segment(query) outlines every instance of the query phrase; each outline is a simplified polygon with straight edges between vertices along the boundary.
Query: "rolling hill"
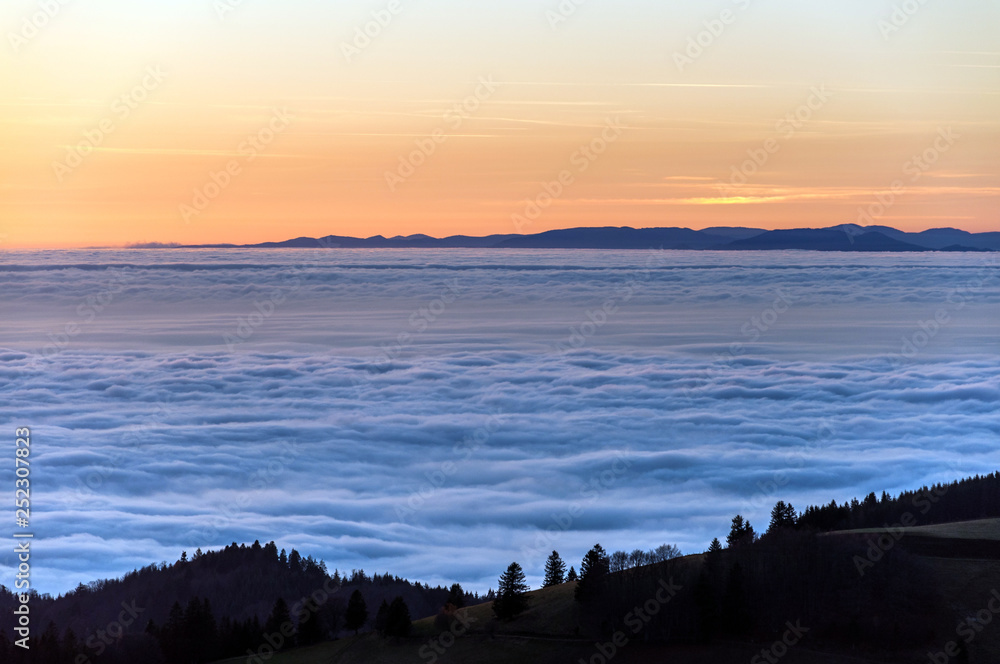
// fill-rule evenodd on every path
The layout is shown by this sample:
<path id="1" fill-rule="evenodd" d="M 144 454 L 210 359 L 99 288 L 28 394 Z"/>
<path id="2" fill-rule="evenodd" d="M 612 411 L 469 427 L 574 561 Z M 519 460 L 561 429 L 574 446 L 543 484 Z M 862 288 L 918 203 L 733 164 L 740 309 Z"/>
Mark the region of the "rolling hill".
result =
<path id="1" fill-rule="evenodd" d="M 500 234 L 478 237 L 460 235 L 438 238 L 423 234 L 389 237 L 378 235 L 365 238 L 331 235 L 320 238 L 301 237 L 288 240 L 246 245 L 221 244 L 188 246 L 170 245 L 175 248 L 325 248 L 436 249 L 459 248 L 490 249 L 652 249 L 745 251 L 758 250 L 800 250 L 846 252 L 996 251 L 1000 251 L 1000 232 L 974 233 L 952 228 L 939 228 L 916 233 L 905 232 L 886 226 L 862 226 L 846 224 L 829 228 L 773 230 L 747 228 L 717 227 L 695 230 L 682 228 L 583 227 L 552 230 L 534 234 Z M 153 243 L 149 248 L 161 248 L 166 245 Z"/>

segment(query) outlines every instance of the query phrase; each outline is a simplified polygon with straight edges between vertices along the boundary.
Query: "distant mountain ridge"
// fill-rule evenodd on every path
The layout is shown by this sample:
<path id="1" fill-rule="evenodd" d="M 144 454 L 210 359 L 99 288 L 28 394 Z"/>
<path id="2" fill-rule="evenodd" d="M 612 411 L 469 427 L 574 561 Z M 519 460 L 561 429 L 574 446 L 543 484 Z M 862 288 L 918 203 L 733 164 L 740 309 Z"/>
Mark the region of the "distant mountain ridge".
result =
<path id="1" fill-rule="evenodd" d="M 320 238 L 301 237 L 283 241 L 245 245 L 223 244 L 176 246 L 180 248 L 468 248 L 485 249 L 651 249 L 748 251 L 753 250 L 795 250 L 857 252 L 1000 251 L 1000 232 L 973 233 L 953 228 L 936 228 L 914 234 L 885 226 L 863 226 L 847 224 L 833 227 L 772 230 L 737 227 L 715 227 L 698 230 L 683 228 L 581 227 L 554 230 L 533 234 L 497 234 L 479 237 L 460 235 L 438 238 L 422 234 L 387 238 L 381 235 L 365 238 L 331 235 Z M 165 248 L 163 244 L 153 243 L 133 248 Z"/>

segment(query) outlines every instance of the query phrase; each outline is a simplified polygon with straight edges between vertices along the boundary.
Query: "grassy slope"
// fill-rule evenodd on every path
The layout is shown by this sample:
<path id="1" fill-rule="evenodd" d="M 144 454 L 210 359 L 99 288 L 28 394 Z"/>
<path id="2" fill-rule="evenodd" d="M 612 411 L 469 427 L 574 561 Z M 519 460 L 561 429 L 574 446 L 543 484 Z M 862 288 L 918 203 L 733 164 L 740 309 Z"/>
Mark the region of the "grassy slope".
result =
<path id="1" fill-rule="evenodd" d="M 993 590 L 1000 590 L 1000 561 L 963 558 L 927 557 L 927 561 L 937 577 L 937 581 L 950 606 L 960 615 L 973 616 L 987 607 L 992 597 Z M 911 535 L 961 541 L 972 540 L 987 540 L 1000 541 L 1000 519 L 984 519 L 980 520 L 904 528 L 902 532 Z M 969 644 L 971 662 L 1000 662 L 1000 615 L 997 615 Z M 966 638 L 958 634 L 956 626 L 944 635 L 936 652 L 943 651 L 949 640 L 960 641 Z M 886 531 L 882 528 L 848 531 L 855 534 L 880 534 Z"/>
<path id="2" fill-rule="evenodd" d="M 538 662 L 549 664 L 577 664 L 581 658 L 587 663 L 598 652 L 593 641 L 574 637 L 577 609 L 573 594 L 575 583 L 530 592 L 530 609 L 510 623 L 494 623 L 491 604 L 478 605 L 463 610 L 470 623 L 470 633 L 458 639 L 433 661 L 437 664 L 532 664 Z M 434 651 L 430 646 L 438 644 L 433 617 L 414 622 L 412 637 L 398 640 L 382 640 L 368 634 L 280 654 L 266 661 L 270 664 L 431 664 Z M 759 647 L 737 644 L 728 644 L 709 648 L 687 647 L 666 647 L 635 642 L 614 656 L 615 664 L 645 664 L 652 661 L 669 661 L 674 664 L 745 664 L 759 652 Z M 845 658 L 812 652 L 802 646 L 782 659 L 783 664 L 876 664 L 868 660 Z M 247 658 L 235 658 L 219 664 L 245 664 Z"/>
<path id="3" fill-rule="evenodd" d="M 994 589 L 1000 591 L 1000 560 L 978 560 L 937 558 L 929 560 L 938 576 L 944 593 L 958 613 L 965 616 L 972 616 L 987 608 L 992 598 Z M 995 615 L 969 645 L 971 662 L 1000 662 L 1000 615 Z M 938 649 L 942 651 L 949 640 L 964 640 L 956 631 L 947 633 Z"/>
<path id="4" fill-rule="evenodd" d="M 530 592 L 531 607 L 516 620 L 505 624 L 494 624 L 490 603 L 464 609 L 472 621 L 471 634 L 462 637 L 436 659 L 436 663 L 531 664 L 536 662 L 577 664 L 581 658 L 587 663 L 597 652 L 592 642 L 573 638 L 577 608 L 573 598 L 573 583 Z M 396 641 L 387 641 L 364 635 L 278 655 L 267 660 L 268 664 L 431 664 L 430 649 L 422 650 L 436 634 L 432 618 L 414 622 L 413 637 Z M 1000 589 L 1000 561 L 929 558 L 929 562 L 951 606 L 961 613 L 972 616 L 987 606 L 993 589 Z M 655 661 L 669 661 L 673 664 L 746 664 L 760 649 L 732 643 L 708 648 L 659 646 L 634 643 L 613 657 L 615 664 L 637 664 Z M 914 533 L 951 539 L 1000 539 L 1000 518 L 907 529 Z M 1000 662 L 1000 615 L 970 643 L 971 662 Z M 792 650 L 781 660 L 782 664 L 863 664 L 871 661 L 843 655 L 828 655 L 811 652 L 803 645 Z M 943 637 L 939 650 L 943 650 L 949 639 L 960 639 L 956 633 L 950 632 Z M 224 664 L 244 664 L 247 658 L 227 660 Z M 878 528 L 854 532 L 863 533 L 881 532 Z"/>
<path id="5" fill-rule="evenodd" d="M 1000 519 L 984 519 L 981 520 L 902 528 L 903 532 L 910 534 L 951 539 L 1000 540 Z M 870 528 L 851 531 L 841 531 L 841 534 L 848 532 L 855 533 L 885 533 L 885 528 Z"/>
<path id="6" fill-rule="evenodd" d="M 463 609 L 471 623 L 470 632 L 485 632 L 492 623 L 494 633 L 501 635 L 542 635 L 560 638 L 575 638 L 574 629 L 577 623 L 578 608 L 574 599 L 575 583 L 568 583 L 558 586 L 536 590 L 529 593 L 529 608 L 515 620 L 509 623 L 494 623 L 491 602 Z M 426 619 L 414 623 L 414 636 L 432 636 L 435 632 L 432 619 Z"/>

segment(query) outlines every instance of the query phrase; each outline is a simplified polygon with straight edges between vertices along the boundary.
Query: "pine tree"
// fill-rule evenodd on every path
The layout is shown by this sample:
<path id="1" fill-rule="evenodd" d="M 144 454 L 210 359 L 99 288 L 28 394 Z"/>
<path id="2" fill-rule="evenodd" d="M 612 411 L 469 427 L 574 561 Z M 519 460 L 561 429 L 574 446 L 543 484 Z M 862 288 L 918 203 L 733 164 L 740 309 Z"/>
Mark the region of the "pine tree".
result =
<path id="1" fill-rule="evenodd" d="M 324 635 L 317 606 L 311 605 L 304 608 L 305 615 L 300 618 L 297 633 L 297 641 L 299 645 L 312 645 L 318 643 L 323 640 Z"/>
<path id="2" fill-rule="evenodd" d="M 518 563 L 512 562 L 501 576 L 499 580 L 496 598 L 493 603 L 493 612 L 500 620 L 508 620 L 512 619 L 521 613 L 527 608 L 528 600 L 526 594 L 529 590 L 523 570 Z"/>
<path id="3" fill-rule="evenodd" d="M 756 540 L 756 534 L 752 526 L 749 521 L 745 521 L 741 515 L 736 515 L 733 519 L 730 533 L 727 537 L 727 544 L 729 548 L 733 548 L 749 544 L 753 544 Z"/>
<path id="4" fill-rule="evenodd" d="M 167 621 L 160 631 L 160 646 L 168 661 L 181 661 L 190 650 L 185 629 L 185 620 L 184 611 L 179 602 L 175 601 L 170 610 Z"/>
<path id="5" fill-rule="evenodd" d="M 465 593 L 460 584 L 456 583 L 451 586 L 449 591 L 449 595 L 446 603 L 451 605 L 457 609 L 465 607 Z"/>
<path id="6" fill-rule="evenodd" d="M 767 533 L 772 534 L 783 529 L 793 529 L 796 525 L 796 513 L 794 508 L 791 504 L 787 504 L 783 501 L 778 501 L 775 505 L 771 512 L 771 520 Z"/>
<path id="7" fill-rule="evenodd" d="M 606 577 L 610 571 L 610 558 L 606 552 L 600 544 L 596 544 L 585 556 L 582 561 L 578 584 L 575 589 L 575 597 L 579 602 L 596 597 Z"/>
<path id="8" fill-rule="evenodd" d="M 562 584 L 565 579 L 566 565 L 559 555 L 557 551 L 553 551 L 546 561 L 545 570 L 545 575 L 543 587 L 548 587 Z"/>
<path id="9" fill-rule="evenodd" d="M 384 598 L 376 614 L 374 622 L 374 628 L 380 636 L 385 636 L 388 619 L 389 605 L 387 601 Z"/>
<path id="10" fill-rule="evenodd" d="M 40 664 L 57 664 L 60 653 L 60 641 L 58 631 L 54 622 L 50 621 L 41 636 L 32 647 L 37 649 L 36 658 L 32 661 Z"/>
<path id="11" fill-rule="evenodd" d="M 579 579 L 575 568 L 571 566 L 567 574 L 566 579 L 567 582 L 575 582 Z"/>
<path id="12" fill-rule="evenodd" d="M 300 553 L 293 548 L 288 557 L 288 565 L 290 570 L 294 573 L 302 571 L 302 558 Z"/>
<path id="13" fill-rule="evenodd" d="M 284 638 L 293 624 L 290 612 L 287 604 L 283 598 L 279 597 L 274 604 L 272 611 L 265 624 L 264 630 L 267 635 L 281 634 Z M 293 636 L 289 636 L 283 643 L 283 647 L 278 649 L 284 649 L 293 645 L 294 632 Z"/>
<path id="14" fill-rule="evenodd" d="M 217 644 L 217 626 L 208 598 L 203 601 L 198 597 L 194 597 L 189 602 L 183 616 L 183 624 L 184 640 L 188 645 L 188 656 L 193 660 L 199 662 L 210 662 L 214 657 Z"/>
<path id="15" fill-rule="evenodd" d="M 80 645 L 75 634 L 72 629 L 67 628 L 62 641 L 61 654 L 62 661 L 71 662 L 75 662 L 78 654 L 80 654 Z"/>
<path id="16" fill-rule="evenodd" d="M 411 629 L 411 616 L 407 605 L 401 596 L 397 596 L 389 606 L 386 617 L 386 624 L 385 631 L 388 636 L 399 637 L 403 637 L 408 636 Z"/>
<path id="17" fill-rule="evenodd" d="M 706 553 L 704 560 L 705 567 L 707 572 L 714 577 L 719 570 L 720 562 L 722 556 L 723 548 L 718 538 L 714 538 L 709 547 Z"/>
<path id="18" fill-rule="evenodd" d="M 360 629 L 364 626 L 368 619 L 368 610 L 364 598 L 359 590 L 355 590 L 349 598 L 345 616 L 346 624 L 347 629 L 352 630 L 357 634 Z"/>

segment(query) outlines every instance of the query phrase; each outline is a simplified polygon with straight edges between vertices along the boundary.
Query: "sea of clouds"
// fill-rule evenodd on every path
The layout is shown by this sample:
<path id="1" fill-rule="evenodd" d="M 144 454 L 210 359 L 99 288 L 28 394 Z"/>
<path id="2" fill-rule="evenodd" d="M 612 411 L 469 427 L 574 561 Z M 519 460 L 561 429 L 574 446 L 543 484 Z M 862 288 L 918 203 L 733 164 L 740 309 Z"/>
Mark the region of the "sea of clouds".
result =
<path id="1" fill-rule="evenodd" d="M 519 560 L 537 586 L 546 555 L 555 548 L 573 565 L 596 541 L 613 551 L 675 542 L 686 553 L 701 551 L 740 511 L 762 530 L 773 502 L 783 499 L 799 507 L 997 470 L 1000 433 L 1000 263 L 989 254 L 829 254 L 801 252 L 366 250 L 176 250 L 8 252 L 0 256 L 0 432 L 28 425 L 33 431 L 33 584 L 50 593 L 193 551 L 260 539 L 325 559 L 331 569 L 361 568 L 484 591 L 511 560 Z M 0 553 L 0 584 L 11 585 L 13 556 Z M 0 465 L 0 487 L 13 487 L 13 454 Z"/>

